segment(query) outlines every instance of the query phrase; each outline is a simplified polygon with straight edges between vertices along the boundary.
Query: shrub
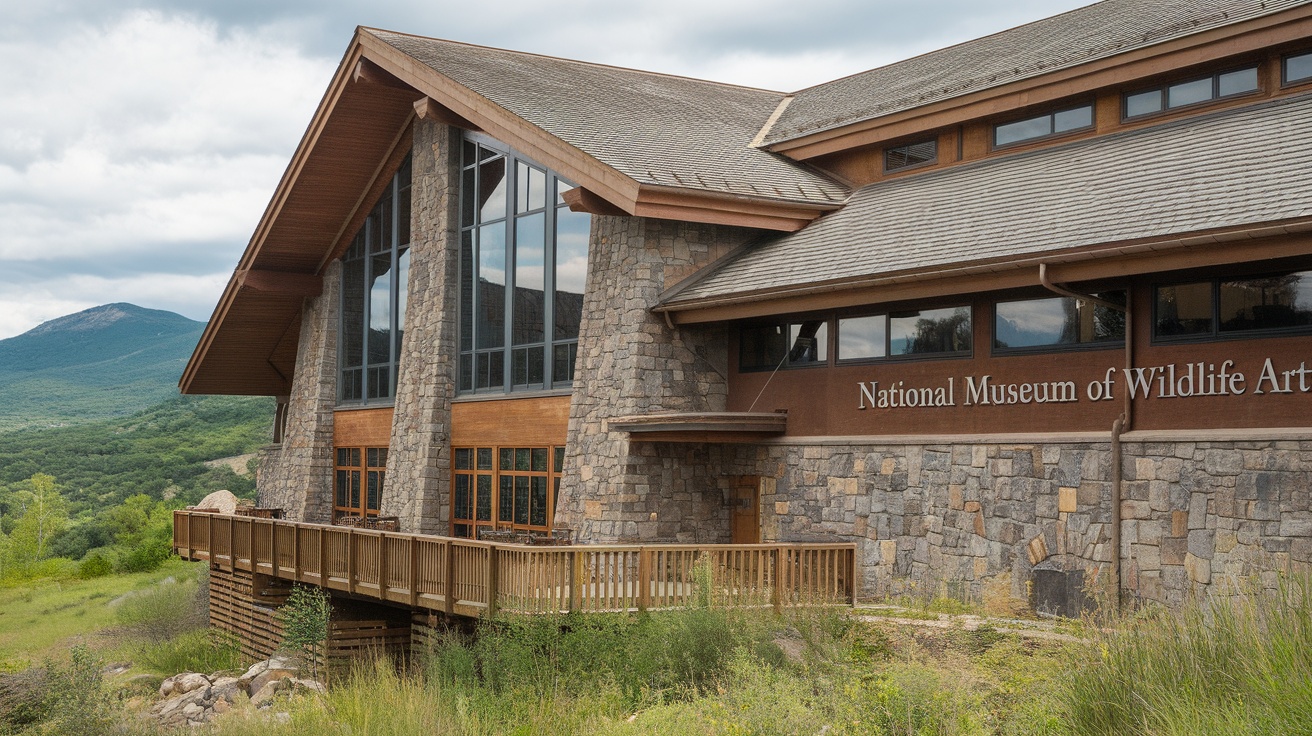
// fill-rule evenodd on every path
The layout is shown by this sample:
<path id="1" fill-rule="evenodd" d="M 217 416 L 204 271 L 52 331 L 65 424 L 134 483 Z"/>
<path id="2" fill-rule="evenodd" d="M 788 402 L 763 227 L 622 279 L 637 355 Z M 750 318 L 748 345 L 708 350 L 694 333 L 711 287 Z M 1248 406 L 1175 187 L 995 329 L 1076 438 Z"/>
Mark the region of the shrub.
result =
<path id="1" fill-rule="evenodd" d="M 89 579 L 101 577 L 111 574 L 113 571 L 113 566 L 111 562 L 99 553 L 90 553 L 78 564 L 78 577 L 82 579 Z"/>
<path id="2" fill-rule="evenodd" d="M 112 723 L 109 698 L 103 687 L 102 663 L 84 644 L 72 647 L 69 665 L 65 666 L 52 663 L 47 663 L 48 681 L 46 708 L 51 718 L 47 725 L 54 733 L 75 735 L 108 733 Z"/>
<path id="3" fill-rule="evenodd" d="M 286 603 L 278 609 L 277 616 L 283 630 L 283 646 L 301 658 L 302 664 L 308 665 L 312 676 L 317 676 L 319 663 L 325 659 L 331 609 L 329 593 L 319 588 L 310 586 L 295 585 Z"/>
<path id="4" fill-rule="evenodd" d="M 234 637 L 223 632 L 200 629 L 183 633 L 171 639 L 141 648 L 139 656 L 141 663 L 155 672 L 166 673 L 193 672 L 213 672 L 237 669 L 242 665 L 239 642 Z"/>
<path id="5" fill-rule="evenodd" d="M 201 597 L 203 592 L 196 580 L 179 581 L 169 578 L 156 585 L 130 594 L 118 602 L 115 615 L 130 637 L 155 643 L 164 642 L 187 632 L 205 627 L 208 623 L 203 611 Z"/>
<path id="6" fill-rule="evenodd" d="M 8 733 L 8 728 L 25 726 L 41 721 L 46 715 L 46 699 L 47 679 L 45 670 L 38 668 L 31 668 L 10 674 L 0 673 L 0 733 Z"/>

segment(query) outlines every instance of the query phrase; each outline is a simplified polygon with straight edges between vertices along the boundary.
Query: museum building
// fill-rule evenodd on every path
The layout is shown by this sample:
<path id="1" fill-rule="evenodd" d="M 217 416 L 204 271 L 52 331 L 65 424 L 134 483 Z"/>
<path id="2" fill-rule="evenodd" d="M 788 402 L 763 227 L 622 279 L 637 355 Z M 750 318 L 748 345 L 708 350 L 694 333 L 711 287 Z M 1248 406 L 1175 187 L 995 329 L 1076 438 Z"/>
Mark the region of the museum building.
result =
<path id="1" fill-rule="evenodd" d="M 403 531 L 476 538 L 482 530 L 569 531 L 581 542 L 855 542 L 862 597 L 938 588 L 959 596 L 1024 595 L 1039 570 L 1111 585 L 1125 597 L 1171 603 L 1251 577 L 1274 586 L 1277 574 L 1312 563 L 1312 106 L 1312 3 L 1286 0 L 1108 0 L 1030 24 L 789 94 L 362 28 L 358 29 L 180 381 L 184 393 L 278 396 L 274 443 L 260 457 L 259 501 L 303 522 L 393 516 Z"/>

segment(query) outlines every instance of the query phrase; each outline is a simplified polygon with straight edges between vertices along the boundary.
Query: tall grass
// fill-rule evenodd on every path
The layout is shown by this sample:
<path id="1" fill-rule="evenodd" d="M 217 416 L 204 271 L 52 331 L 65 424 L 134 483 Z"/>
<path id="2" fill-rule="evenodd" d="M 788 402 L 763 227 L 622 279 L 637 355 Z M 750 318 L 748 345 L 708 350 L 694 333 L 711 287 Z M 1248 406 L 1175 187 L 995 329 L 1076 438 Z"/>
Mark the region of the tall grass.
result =
<path id="1" fill-rule="evenodd" d="M 1094 662 L 1073 669 L 1067 690 L 1067 705 L 1073 732 L 1082 735 L 1189 735 L 1312 734 L 1312 578 L 1284 579 L 1277 590 L 1229 591 L 1238 594 L 1214 597 L 1174 612 L 1154 610 L 1124 622 L 1099 637 Z"/>

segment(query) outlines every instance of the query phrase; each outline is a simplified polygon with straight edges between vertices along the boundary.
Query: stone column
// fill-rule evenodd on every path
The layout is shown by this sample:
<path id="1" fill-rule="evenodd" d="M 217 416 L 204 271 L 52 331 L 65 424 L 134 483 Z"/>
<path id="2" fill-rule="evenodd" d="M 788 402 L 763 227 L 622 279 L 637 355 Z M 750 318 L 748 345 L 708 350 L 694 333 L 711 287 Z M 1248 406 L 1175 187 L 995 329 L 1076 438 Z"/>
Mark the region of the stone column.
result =
<path id="1" fill-rule="evenodd" d="M 341 276 L 341 262 L 334 262 L 325 269 L 323 291 L 319 296 L 305 299 L 292 389 L 288 403 L 288 420 L 280 449 L 262 459 L 259 477 L 258 499 L 262 506 L 283 508 L 288 519 L 311 522 L 327 522 L 331 519 L 333 479 L 333 412 L 336 404 L 338 367 L 339 295 Z"/>
<path id="2" fill-rule="evenodd" d="M 720 452 L 705 445 L 631 443 L 626 433 L 608 431 L 607 418 L 664 411 L 723 411 L 727 401 L 727 332 L 721 327 L 670 328 L 662 316 L 649 311 L 666 287 L 755 235 L 753 230 L 633 217 L 593 217 L 589 268 L 567 442 L 567 459 L 556 516 L 556 525 L 574 528 L 581 539 L 596 541 L 726 541 L 728 517 L 715 460 Z"/>
<path id="3" fill-rule="evenodd" d="M 422 119 L 415 123 L 412 167 L 412 227 L 408 295 L 386 480 L 381 513 L 400 517 L 402 530 L 429 533 L 446 533 L 449 512 L 451 401 L 454 397 L 458 356 L 457 332 L 459 231 L 458 222 L 460 136 L 457 129 Z"/>

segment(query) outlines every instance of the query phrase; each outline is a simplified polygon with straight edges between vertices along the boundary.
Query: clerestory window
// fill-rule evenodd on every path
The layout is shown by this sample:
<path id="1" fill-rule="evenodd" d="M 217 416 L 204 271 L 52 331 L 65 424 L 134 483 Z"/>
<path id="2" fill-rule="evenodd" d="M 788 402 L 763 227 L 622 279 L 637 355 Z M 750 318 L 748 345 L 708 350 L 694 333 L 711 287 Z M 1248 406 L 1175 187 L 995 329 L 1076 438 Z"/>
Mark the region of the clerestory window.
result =
<path id="1" fill-rule="evenodd" d="M 463 145 L 461 187 L 460 319 L 459 391 L 492 393 L 569 387 L 573 380 L 587 266 L 590 214 L 569 211 L 562 196 L 574 186 L 554 173 L 484 136 L 469 133 Z"/>
<path id="2" fill-rule="evenodd" d="M 370 213 L 342 259 L 341 326 L 339 345 L 340 379 L 338 389 L 339 404 L 390 403 L 395 395 L 397 368 L 403 335 L 408 281 L 411 208 L 411 162 L 407 157 Z"/>

